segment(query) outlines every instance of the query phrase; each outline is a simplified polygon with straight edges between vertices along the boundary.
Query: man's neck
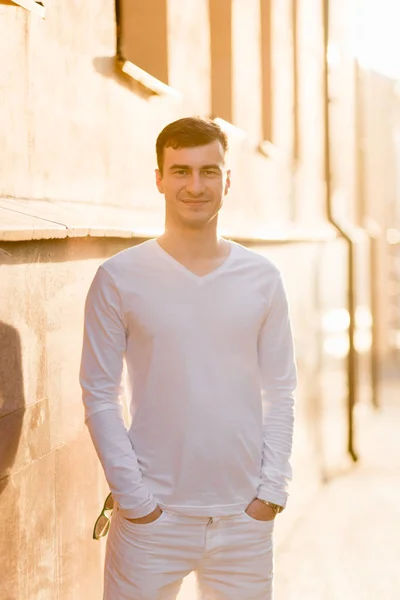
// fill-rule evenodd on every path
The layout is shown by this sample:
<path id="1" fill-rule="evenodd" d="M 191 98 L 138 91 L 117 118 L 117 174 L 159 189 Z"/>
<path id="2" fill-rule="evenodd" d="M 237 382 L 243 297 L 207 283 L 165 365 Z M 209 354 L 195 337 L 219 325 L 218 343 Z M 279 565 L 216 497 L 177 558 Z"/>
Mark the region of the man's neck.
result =
<path id="1" fill-rule="evenodd" d="M 227 242 L 219 238 L 217 232 L 216 227 L 196 230 L 197 229 L 190 230 L 186 229 L 166 227 L 165 232 L 157 239 L 162 248 L 172 255 L 179 259 L 179 257 L 193 259 L 210 259 L 222 256 L 226 253 Z"/>

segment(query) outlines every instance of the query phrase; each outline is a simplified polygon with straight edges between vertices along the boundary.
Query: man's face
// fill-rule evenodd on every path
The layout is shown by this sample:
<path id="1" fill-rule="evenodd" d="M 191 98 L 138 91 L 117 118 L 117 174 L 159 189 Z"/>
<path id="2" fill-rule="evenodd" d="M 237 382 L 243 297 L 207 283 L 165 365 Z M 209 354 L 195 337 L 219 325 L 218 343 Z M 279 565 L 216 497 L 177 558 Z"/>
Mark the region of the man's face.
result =
<path id="1" fill-rule="evenodd" d="M 222 205 L 224 196 L 228 193 L 230 182 L 230 174 L 225 165 L 225 154 L 219 140 L 206 145 L 187 148 L 175 149 L 167 146 L 164 150 L 164 157 L 163 174 L 156 170 L 156 181 L 158 189 L 165 196 L 167 220 L 181 226 L 192 228 L 201 228 L 211 222 L 217 215 Z"/>

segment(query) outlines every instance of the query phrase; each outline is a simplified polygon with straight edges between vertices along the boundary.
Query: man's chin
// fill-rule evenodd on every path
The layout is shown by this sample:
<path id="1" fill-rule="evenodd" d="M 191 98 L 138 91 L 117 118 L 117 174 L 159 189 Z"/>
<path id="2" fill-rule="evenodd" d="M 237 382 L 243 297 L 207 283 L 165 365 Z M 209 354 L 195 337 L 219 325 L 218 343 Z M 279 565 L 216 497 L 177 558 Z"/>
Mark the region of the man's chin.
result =
<path id="1" fill-rule="evenodd" d="M 201 215 L 197 215 L 190 218 L 183 218 L 181 221 L 183 226 L 187 228 L 194 229 L 201 229 L 205 227 L 211 223 L 215 218 L 216 220 L 216 215 L 210 216 Z"/>

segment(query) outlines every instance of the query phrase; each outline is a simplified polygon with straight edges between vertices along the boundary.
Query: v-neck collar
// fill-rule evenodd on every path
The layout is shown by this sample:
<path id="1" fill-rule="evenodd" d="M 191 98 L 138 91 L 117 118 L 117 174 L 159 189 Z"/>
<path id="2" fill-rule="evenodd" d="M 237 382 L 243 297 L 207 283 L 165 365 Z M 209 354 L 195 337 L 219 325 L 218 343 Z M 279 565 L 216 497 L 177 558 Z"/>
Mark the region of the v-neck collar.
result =
<path id="1" fill-rule="evenodd" d="M 227 269 L 234 257 L 234 250 L 235 244 L 227 240 L 230 246 L 230 252 L 223 262 L 217 267 L 205 275 L 198 275 L 178 261 L 171 255 L 167 251 L 163 249 L 156 239 L 153 240 L 153 245 L 157 252 L 169 262 L 173 266 L 180 271 L 199 283 L 207 281 L 211 279 Z"/>

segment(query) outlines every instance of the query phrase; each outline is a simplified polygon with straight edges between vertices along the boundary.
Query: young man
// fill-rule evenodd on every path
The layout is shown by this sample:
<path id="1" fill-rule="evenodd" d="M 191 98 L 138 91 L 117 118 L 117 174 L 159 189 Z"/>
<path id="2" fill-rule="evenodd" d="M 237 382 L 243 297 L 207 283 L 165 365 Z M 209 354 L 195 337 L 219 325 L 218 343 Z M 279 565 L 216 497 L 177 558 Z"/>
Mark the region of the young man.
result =
<path id="1" fill-rule="evenodd" d="M 184 118 L 168 125 L 158 136 L 156 182 L 159 192 L 164 195 L 166 212 L 165 231 L 161 236 L 128 249 L 107 260 L 98 270 L 87 297 L 81 375 L 86 421 L 116 504 L 107 541 L 104 599 L 109 600 L 175 600 L 183 578 L 193 570 L 197 574 L 200 598 L 210 600 L 269 600 L 272 596 L 273 535 L 274 517 L 286 505 L 293 429 L 293 395 L 296 383 L 296 371 L 286 296 L 278 269 L 265 258 L 217 235 L 218 215 L 230 186 L 230 172 L 226 166 L 227 137 L 214 121 L 198 118 Z M 128 432 L 124 425 L 119 400 L 124 359 L 127 367 L 127 392 L 133 420 Z"/>

